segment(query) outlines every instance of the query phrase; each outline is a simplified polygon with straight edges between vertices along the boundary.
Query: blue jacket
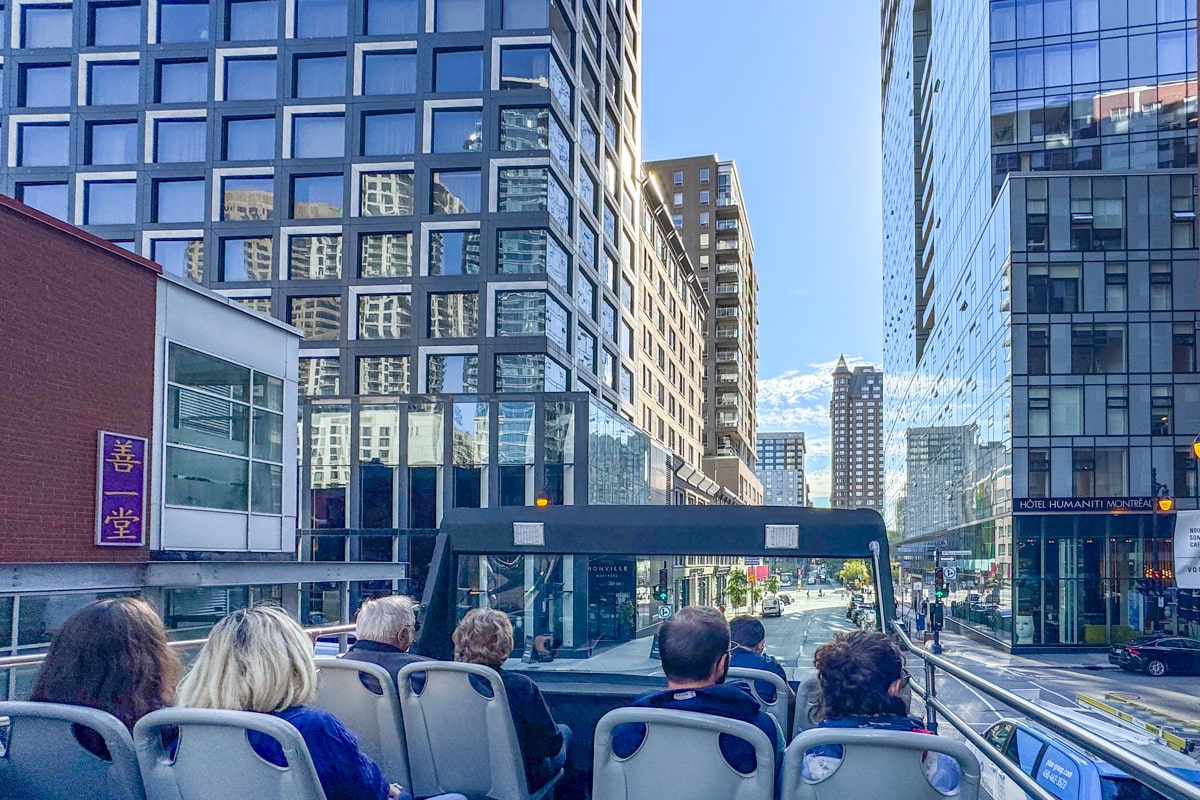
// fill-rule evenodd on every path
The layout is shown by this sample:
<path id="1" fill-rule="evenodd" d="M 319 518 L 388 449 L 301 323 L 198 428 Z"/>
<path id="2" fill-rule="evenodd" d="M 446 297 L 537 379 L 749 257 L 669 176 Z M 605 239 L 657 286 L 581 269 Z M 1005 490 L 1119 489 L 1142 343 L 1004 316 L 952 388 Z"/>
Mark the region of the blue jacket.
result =
<path id="1" fill-rule="evenodd" d="M 308 749 L 327 800 L 387 800 L 389 784 L 376 763 L 359 750 L 357 737 L 333 715 L 321 709 L 303 706 L 295 706 L 273 715 L 292 724 L 300 733 Z M 278 766 L 287 766 L 279 743 L 272 738 L 252 731 L 248 738 L 252 747 L 260 757 Z"/>
<path id="2" fill-rule="evenodd" d="M 778 769 L 782 747 L 778 730 L 773 718 L 763 712 L 744 684 L 726 683 L 697 689 L 657 691 L 638 696 L 633 703 L 633 707 L 659 708 L 703 713 L 751 723 L 766 734 L 776 753 L 776 769 Z M 750 774 L 757 766 L 753 746 L 741 739 L 722 734 L 720 738 L 720 749 L 728 764 L 742 774 Z M 631 723 L 619 726 L 614 730 L 613 751 L 617 757 L 626 758 L 633 754 L 641 745 L 646 733 L 645 724 Z"/>
<path id="3" fill-rule="evenodd" d="M 788 678 L 783 668 L 772 655 L 758 653 L 753 650 L 739 646 L 735 649 L 730 657 L 729 666 L 735 668 L 755 669 L 771 672 L 777 675 L 786 682 Z M 755 681 L 755 689 L 765 702 L 772 704 L 775 700 L 776 691 L 773 685 L 764 681 Z"/>

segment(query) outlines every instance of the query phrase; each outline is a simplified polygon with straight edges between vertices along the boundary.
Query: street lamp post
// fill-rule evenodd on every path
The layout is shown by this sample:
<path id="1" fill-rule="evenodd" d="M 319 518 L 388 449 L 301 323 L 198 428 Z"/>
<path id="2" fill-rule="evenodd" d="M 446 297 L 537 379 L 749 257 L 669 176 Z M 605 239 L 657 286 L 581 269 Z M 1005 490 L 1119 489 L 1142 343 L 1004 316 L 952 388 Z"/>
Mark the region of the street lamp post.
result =
<path id="1" fill-rule="evenodd" d="M 1157 469 L 1152 467 L 1151 471 L 1152 517 L 1151 545 L 1152 549 L 1152 565 L 1150 578 L 1154 581 L 1151 585 L 1157 591 L 1159 587 L 1160 567 L 1159 559 L 1158 518 L 1160 513 L 1168 513 L 1173 509 L 1174 499 L 1170 494 L 1168 486 L 1158 481 L 1157 476 Z M 1200 436 L 1193 443 L 1194 452 L 1200 447 Z M 1155 623 L 1156 629 L 1159 622 L 1159 614 L 1155 613 Z"/>

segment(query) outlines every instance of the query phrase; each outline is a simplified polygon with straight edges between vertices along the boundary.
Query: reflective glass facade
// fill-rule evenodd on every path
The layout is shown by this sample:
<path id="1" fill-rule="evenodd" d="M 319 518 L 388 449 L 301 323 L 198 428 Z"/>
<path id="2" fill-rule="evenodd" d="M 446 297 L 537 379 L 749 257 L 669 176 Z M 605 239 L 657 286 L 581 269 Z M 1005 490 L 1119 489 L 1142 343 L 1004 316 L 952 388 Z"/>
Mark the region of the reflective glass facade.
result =
<path id="1" fill-rule="evenodd" d="M 1183 507 L 1196 508 L 1196 469 L 1187 447 L 1200 429 L 1200 390 L 1194 346 L 1200 295 L 1195 269 L 1196 61 L 1194 3 L 1079 0 L 992 0 L 939 6 L 918 0 L 884 2 L 885 394 L 886 520 L 901 533 L 902 596 L 912 601 L 909 581 L 931 583 L 934 547 L 956 551 L 948 619 L 1008 646 L 1096 646 L 1157 629 L 1188 628 L 1171 610 L 1178 593 L 1171 588 L 1161 610 L 1135 581 L 1171 570 L 1165 538 L 1173 519 L 1150 513 L 1153 478 Z M 990 47 L 976 46 L 982 30 Z"/>

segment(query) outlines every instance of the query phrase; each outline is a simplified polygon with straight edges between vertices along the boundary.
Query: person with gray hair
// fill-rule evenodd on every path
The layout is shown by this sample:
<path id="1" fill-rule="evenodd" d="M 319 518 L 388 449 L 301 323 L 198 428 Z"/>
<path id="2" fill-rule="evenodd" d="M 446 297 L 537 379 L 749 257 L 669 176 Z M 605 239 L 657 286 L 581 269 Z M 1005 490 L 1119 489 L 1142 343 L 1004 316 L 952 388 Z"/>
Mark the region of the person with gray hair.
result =
<path id="1" fill-rule="evenodd" d="M 366 600 L 359 609 L 356 619 L 356 644 L 349 649 L 343 658 L 377 664 L 386 669 L 398 686 L 398 673 L 405 665 L 429 659 L 408 652 L 414 640 L 416 625 L 416 603 L 406 596 L 391 595 Z"/>

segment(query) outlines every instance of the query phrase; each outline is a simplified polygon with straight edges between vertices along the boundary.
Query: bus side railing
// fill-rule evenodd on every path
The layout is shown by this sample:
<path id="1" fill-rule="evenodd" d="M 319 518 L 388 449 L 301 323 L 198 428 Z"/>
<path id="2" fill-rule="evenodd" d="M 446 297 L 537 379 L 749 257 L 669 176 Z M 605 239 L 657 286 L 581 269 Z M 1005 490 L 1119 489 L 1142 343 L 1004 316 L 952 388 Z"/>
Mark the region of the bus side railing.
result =
<path id="1" fill-rule="evenodd" d="M 315 641 L 318 637 L 338 635 L 339 639 L 339 650 L 346 650 L 346 635 L 355 633 L 355 624 L 340 624 L 305 628 L 305 633 Z M 45 658 L 46 652 L 40 652 L 0 657 L 0 670 L 40 665 Z M 181 650 L 201 647 L 208 639 L 197 639 L 170 641 L 169 644 L 172 648 Z"/>
<path id="2" fill-rule="evenodd" d="M 1127 751 L 1081 726 L 1063 719 L 1032 702 L 976 676 L 946 659 L 914 645 L 899 622 L 893 621 L 892 627 L 908 651 L 924 661 L 925 671 L 924 687 L 913 684 L 913 689 L 925 702 L 930 724 L 936 729 L 936 715 L 940 715 L 1029 794 L 1038 800 L 1057 800 L 1010 761 L 937 697 L 936 673 L 939 669 L 970 687 L 1008 706 L 1086 750 L 1100 756 L 1144 784 L 1173 800 L 1200 800 L 1200 788 L 1143 757 Z"/>

